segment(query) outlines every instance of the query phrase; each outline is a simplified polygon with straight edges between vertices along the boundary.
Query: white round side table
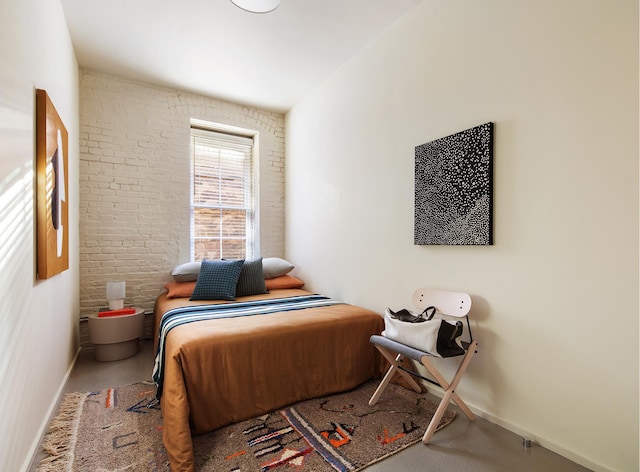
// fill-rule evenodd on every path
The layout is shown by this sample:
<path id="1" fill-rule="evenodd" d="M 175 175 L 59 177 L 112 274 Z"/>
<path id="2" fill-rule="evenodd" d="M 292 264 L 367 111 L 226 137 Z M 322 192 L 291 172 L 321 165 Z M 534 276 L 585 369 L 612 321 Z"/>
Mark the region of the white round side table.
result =
<path id="1" fill-rule="evenodd" d="M 144 332 L 144 309 L 135 307 L 135 314 L 103 317 L 99 317 L 97 313 L 88 316 L 89 339 L 95 346 L 95 359 L 98 361 L 111 361 L 123 359 L 136 355 L 139 351 L 139 338 L 143 336 Z"/>

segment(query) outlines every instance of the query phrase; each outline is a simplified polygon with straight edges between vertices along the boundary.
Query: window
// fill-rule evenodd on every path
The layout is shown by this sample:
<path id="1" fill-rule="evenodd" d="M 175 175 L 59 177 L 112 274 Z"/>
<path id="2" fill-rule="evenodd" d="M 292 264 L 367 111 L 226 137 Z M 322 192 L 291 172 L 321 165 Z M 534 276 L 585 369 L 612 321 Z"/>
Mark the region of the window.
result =
<path id="1" fill-rule="evenodd" d="M 253 257 L 254 239 L 254 200 L 252 166 L 253 138 L 203 129 L 192 124 L 191 133 L 191 158 L 192 162 L 191 183 L 191 259 L 197 261 L 204 259 L 249 259 Z"/>

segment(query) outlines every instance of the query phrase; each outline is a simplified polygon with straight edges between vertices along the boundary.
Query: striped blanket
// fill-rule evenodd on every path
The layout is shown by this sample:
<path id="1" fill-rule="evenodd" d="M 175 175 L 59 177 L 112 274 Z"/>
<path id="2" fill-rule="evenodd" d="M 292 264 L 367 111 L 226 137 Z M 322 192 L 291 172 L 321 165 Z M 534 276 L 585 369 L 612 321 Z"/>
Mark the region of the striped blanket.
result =
<path id="1" fill-rule="evenodd" d="M 296 296 L 284 298 L 260 300 L 225 304 L 215 304 L 181 307 L 170 310 L 165 313 L 161 320 L 158 334 L 159 338 L 152 377 L 157 386 L 157 398 L 161 398 L 164 375 L 164 348 L 167 335 L 171 329 L 184 324 L 205 320 L 256 315 L 265 315 L 280 312 L 342 304 L 342 302 L 320 295 L 314 294 L 310 295 Z"/>

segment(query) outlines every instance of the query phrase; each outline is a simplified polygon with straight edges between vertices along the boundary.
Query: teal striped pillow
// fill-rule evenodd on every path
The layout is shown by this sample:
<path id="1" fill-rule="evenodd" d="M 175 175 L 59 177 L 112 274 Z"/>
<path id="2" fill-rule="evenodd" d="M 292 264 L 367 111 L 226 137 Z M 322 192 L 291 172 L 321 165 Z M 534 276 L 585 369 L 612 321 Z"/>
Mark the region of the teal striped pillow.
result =
<path id="1" fill-rule="evenodd" d="M 190 300 L 226 300 L 230 301 L 235 300 L 238 280 L 243 267 L 244 260 L 219 260 L 213 261 L 207 260 L 203 260 L 193 293 Z"/>

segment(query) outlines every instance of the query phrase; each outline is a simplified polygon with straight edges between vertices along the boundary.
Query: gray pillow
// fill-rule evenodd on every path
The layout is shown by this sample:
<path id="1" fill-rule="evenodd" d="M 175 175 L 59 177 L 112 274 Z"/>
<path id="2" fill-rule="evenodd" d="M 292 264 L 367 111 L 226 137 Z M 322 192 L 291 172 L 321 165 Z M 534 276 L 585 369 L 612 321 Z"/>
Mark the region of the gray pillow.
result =
<path id="1" fill-rule="evenodd" d="M 190 262 L 178 265 L 172 270 L 171 274 L 176 282 L 187 282 L 196 281 L 198 277 L 199 273 L 201 269 L 201 262 L 200 261 L 196 262 Z"/>
<path id="2" fill-rule="evenodd" d="M 268 293 L 265 283 L 265 279 L 263 271 L 263 262 L 262 257 L 254 260 L 245 260 L 238 281 L 236 288 L 236 296 L 245 296 Z"/>
<path id="3" fill-rule="evenodd" d="M 294 269 L 294 266 L 289 262 L 280 258 L 273 257 L 269 258 L 264 258 L 262 262 L 264 277 L 266 279 L 270 279 L 284 275 L 285 275 Z"/>

